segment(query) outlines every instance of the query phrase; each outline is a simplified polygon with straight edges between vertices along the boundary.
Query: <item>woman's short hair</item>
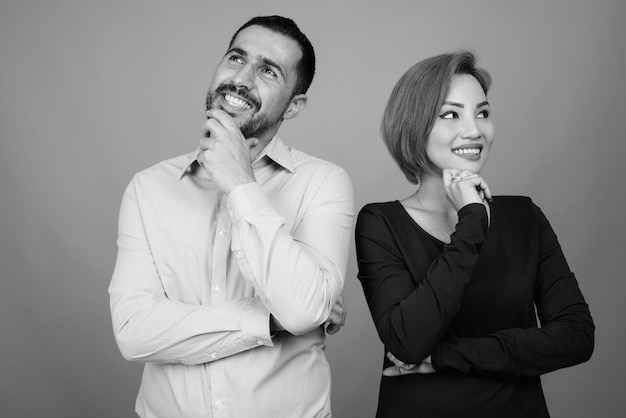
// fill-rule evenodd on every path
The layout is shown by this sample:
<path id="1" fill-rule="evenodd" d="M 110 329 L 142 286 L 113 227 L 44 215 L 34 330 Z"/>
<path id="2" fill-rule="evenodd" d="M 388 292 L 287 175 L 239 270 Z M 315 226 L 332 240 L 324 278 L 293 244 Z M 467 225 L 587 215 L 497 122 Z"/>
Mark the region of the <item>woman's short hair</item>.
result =
<path id="1" fill-rule="evenodd" d="M 426 144 L 436 118 L 447 95 L 452 77 L 457 74 L 469 74 L 476 78 L 486 95 L 492 82 L 490 74 L 485 70 L 475 66 L 475 55 L 467 50 L 457 52 L 439 55 L 422 60 L 408 69 L 398 81 L 393 89 L 385 109 L 381 124 L 381 133 L 388 150 L 408 180 L 414 184 L 419 184 L 421 175 L 425 172 L 432 172 L 435 168 L 426 154 Z"/>

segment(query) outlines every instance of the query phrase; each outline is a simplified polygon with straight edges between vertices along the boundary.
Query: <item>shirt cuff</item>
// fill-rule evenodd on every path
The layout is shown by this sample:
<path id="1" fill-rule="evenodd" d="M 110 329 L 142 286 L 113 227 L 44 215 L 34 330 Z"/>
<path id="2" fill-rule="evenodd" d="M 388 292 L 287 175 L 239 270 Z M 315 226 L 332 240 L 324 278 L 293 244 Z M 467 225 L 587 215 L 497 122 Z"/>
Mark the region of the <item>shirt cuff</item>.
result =
<path id="1" fill-rule="evenodd" d="M 231 219 L 235 223 L 248 215 L 253 213 L 273 211 L 271 203 L 261 188 L 259 184 L 255 182 L 251 182 L 238 186 L 229 193 L 227 197 L 227 202 Z"/>
<path id="2" fill-rule="evenodd" d="M 270 334 L 270 312 L 258 297 L 250 298 L 242 318 L 242 330 L 246 341 L 250 341 L 250 344 L 255 345 L 261 345 L 274 346 Z"/>

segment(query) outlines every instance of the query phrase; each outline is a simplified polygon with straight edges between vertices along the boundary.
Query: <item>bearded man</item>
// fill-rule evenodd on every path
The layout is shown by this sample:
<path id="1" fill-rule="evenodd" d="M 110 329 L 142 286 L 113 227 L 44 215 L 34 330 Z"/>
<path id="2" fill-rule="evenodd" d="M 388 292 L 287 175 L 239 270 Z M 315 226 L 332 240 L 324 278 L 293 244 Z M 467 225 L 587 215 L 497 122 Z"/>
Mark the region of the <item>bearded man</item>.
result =
<path id="1" fill-rule="evenodd" d="M 207 96 L 207 118 L 198 150 L 164 161 L 135 175 L 124 194 L 120 210 L 117 260 L 109 289 L 113 328 L 118 345 L 125 359 L 146 363 L 135 411 L 143 417 L 330 417 L 330 369 L 324 354 L 325 332 L 335 333 L 345 321 L 342 293 L 354 212 L 353 190 L 349 177 L 342 168 L 289 147 L 276 135 L 283 121 L 297 116 L 307 105 L 307 91 L 315 71 L 315 53 L 309 41 L 292 20 L 278 16 L 252 18 L 234 34 L 227 51 L 216 68 Z"/>

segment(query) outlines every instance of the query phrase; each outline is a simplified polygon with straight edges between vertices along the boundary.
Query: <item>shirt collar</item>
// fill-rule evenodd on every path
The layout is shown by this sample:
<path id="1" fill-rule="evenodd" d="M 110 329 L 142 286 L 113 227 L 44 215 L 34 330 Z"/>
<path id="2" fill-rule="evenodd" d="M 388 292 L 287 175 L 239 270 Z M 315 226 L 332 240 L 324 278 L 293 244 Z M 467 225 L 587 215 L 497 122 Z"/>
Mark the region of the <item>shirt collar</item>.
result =
<path id="1" fill-rule="evenodd" d="M 266 156 L 279 165 L 292 173 L 294 170 L 294 163 L 290 152 L 290 148 L 277 136 L 274 137 L 255 159 L 255 162 L 260 160 Z M 179 179 L 183 178 L 185 174 L 194 174 L 199 165 L 196 158 L 200 150 L 199 146 L 195 151 L 187 154 L 182 157 Z"/>
<path id="2" fill-rule="evenodd" d="M 291 172 L 294 172 L 294 163 L 291 155 L 290 148 L 276 135 L 270 142 L 262 151 L 257 158 L 258 161 L 264 156 L 266 156 L 282 167 L 286 169 Z"/>

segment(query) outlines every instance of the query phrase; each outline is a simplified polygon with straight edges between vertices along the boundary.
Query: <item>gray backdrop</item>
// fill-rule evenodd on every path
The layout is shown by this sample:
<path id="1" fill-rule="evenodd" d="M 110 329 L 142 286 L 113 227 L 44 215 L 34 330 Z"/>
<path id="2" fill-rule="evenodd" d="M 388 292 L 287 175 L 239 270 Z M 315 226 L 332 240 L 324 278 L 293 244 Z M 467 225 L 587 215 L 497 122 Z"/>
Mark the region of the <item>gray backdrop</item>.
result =
<path id="1" fill-rule="evenodd" d="M 107 288 L 114 263 L 117 215 L 123 190 L 136 171 L 195 148 L 202 122 L 205 90 L 235 28 L 254 15 L 275 13 L 293 17 L 312 41 L 318 54 L 318 73 L 310 92 L 309 107 L 297 118 L 284 124 L 281 137 L 296 147 L 344 166 L 354 181 L 358 211 L 365 203 L 404 197 L 413 191 L 386 153 L 378 134 L 379 119 L 393 84 L 410 65 L 425 57 L 463 47 L 473 49 L 496 80 L 490 96 L 497 139 L 484 175 L 496 194 L 529 194 L 550 218 L 591 308 L 597 328 L 596 350 L 590 362 L 543 377 L 549 406 L 554 417 L 616 417 L 626 409 L 625 365 L 624 194 L 625 122 L 626 4 L 623 0 L 479 1 L 232 1 L 44 1 L 2 0 L 0 7 L 0 299 L 0 415 L 14 417 L 131 417 L 142 366 L 124 361 L 115 346 L 109 318 Z M 336 418 L 373 417 L 383 353 L 358 283 L 353 248 L 344 295 L 349 310 L 346 328 L 328 340 L 327 352 L 333 370 L 333 405 Z"/>

